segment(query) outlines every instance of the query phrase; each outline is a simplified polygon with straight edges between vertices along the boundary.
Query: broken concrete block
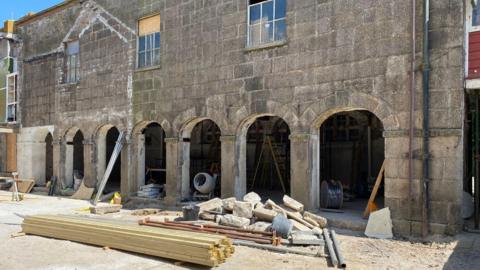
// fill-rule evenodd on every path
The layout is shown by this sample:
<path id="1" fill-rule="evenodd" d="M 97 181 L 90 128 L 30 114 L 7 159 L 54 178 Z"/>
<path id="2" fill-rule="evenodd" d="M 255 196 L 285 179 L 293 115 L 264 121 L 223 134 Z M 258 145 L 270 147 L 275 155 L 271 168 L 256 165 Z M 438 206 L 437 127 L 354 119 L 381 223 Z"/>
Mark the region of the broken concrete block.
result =
<path id="1" fill-rule="evenodd" d="M 262 207 L 260 208 L 255 208 L 253 211 L 253 215 L 258 218 L 258 220 L 268 221 L 272 222 L 275 217 L 278 213 L 273 210 L 267 209 Z"/>
<path id="2" fill-rule="evenodd" d="M 287 215 L 287 214 L 285 210 L 280 207 L 274 202 L 272 200 L 268 199 L 265 204 L 265 208 L 274 210 L 275 211 L 279 214 L 283 215 L 285 218 Z"/>
<path id="3" fill-rule="evenodd" d="M 243 201 L 247 202 L 251 202 L 253 206 L 254 205 L 259 202 L 261 202 L 261 198 L 258 194 L 254 192 L 250 192 L 245 195 L 244 194 Z"/>
<path id="4" fill-rule="evenodd" d="M 304 205 L 301 203 L 293 199 L 287 195 L 284 195 L 283 200 L 284 205 L 294 210 L 299 212 L 303 212 L 304 208 Z"/>
<path id="5" fill-rule="evenodd" d="M 293 224 L 293 228 L 300 231 L 311 231 L 311 229 L 299 222 L 293 219 L 289 219 Z"/>
<path id="6" fill-rule="evenodd" d="M 391 214 L 388 207 L 374 212 L 370 214 L 365 232 L 365 235 L 369 237 L 383 239 L 389 239 L 393 238 Z"/>
<path id="7" fill-rule="evenodd" d="M 244 202 L 236 201 L 233 206 L 233 214 L 234 216 L 247 218 L 249 219 L 253 217 L 253 204 L 250 202 Z"/>
<path id="8" fill-rule="evenodd" d="M 303 220 L 316 227 L 320 227 L 320 225 L 314 220 L 307 216 L 308 217 L 303 217 Z"/>
<path id="9" fill-rule="evenodd" d="M 251 225 L 247 226 L 247 229 L 255 231 L 262 232 L 270 231 L 272 224 L 273 223 L 265 222 L 257 222 Z"/>
<path id="10" fill-rule="evenodd" d="M 215 211 L 213 210 L 221 211 L 222 205 L 223 207 L 223 202 L 222 200 L 218 198 L 213 198 L 215 199 L 208 200 L 210 201 L 202 202 L 195 205 L 199 207 L 200 212 L 203 211 Z"/>
<path id="11" fill-rule="evenodd" d="M 312 213 L 307 211 L 306 210 L 303 214 L 304 219 L 305 218 L 308 218 L 313 220 L 318 223 L 320 228 L 325 228 L 327 225 L 327 219 L 318 215 Z"/>
<path id="12" fill-rule="evenodd" d="M 264 208 L 264 204 L 261 202 L 259 202 L 254 205 L 254 209 L 259 208 Z"/>
<path id="13" fill-rule="evenodd" d="M 122 207 L 122 205 L 118 204 L 98 204 L 98 205 L 90 207 L 90 213 L 95 214 L 103 214 L 119 212 Z"/>
<path id="14" fill-rule="evenodd" d="M 222 225 L 235 227 L 242 228 L 246 228 L 249 224 L 250 226 L 250 219 L 236 216 L 229 214 L 222 216 L 217 216 L 217 223 L 221 224 Z"/>
<path id="15" fill-rule="evenodd" d="M 223 209 L 229 211 L 233 211 L 233 206 L 236 201 L 237 201 L 235 197 L 229 197 L 231 198 L 227 198 L 222 200 L 223 204 Z"/>
<path id="16" fill-rule="evenodd" d="M 294 245 L 324 245 L 324 240 L 316 234 L 311 231 L 310 232 L 306 231 L 296 231 L 291 233 L 290 239 L 290 243 Z"/>

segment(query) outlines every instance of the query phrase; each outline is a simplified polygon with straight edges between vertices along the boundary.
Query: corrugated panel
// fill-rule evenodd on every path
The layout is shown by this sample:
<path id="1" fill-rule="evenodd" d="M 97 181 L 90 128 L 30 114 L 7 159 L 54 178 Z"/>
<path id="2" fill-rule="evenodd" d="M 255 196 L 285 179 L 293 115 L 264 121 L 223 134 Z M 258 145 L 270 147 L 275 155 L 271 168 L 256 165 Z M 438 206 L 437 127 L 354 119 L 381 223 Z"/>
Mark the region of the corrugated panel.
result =
<path id="1" fill-rule="evenodd" d="M 468 60 L 469 58 L 468 68 L 469 66 L 468 74 L 468 78 L 480 78 L 480 32 L 472 32 L 470 33 L 469 34 L 469 53 Z"/>

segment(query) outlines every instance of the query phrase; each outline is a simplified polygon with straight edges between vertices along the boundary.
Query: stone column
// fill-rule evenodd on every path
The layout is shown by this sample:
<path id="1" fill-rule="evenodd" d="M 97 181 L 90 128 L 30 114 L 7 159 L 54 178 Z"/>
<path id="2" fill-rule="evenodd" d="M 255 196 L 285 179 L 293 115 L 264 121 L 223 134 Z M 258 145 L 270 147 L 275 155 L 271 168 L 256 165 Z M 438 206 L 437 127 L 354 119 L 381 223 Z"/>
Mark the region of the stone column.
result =
<path id="1" fill-rule="evenodd" d="M 65 148 L 64 145 L 61 140 L 54 140 L 52 141 L 53 149 L 53 174 L 57 179 L 57 188 L 62 186 L 61 184 L 64 178 L 64 165 L 65 167 L 64 159 L 62 159 L 62 152 L 63 154 Z"/>
<path id="2" fill-rule="evenodd" d="M 166 148 L 166 186 L 165 184 L 166 194 L 165 203 L 168 205 L 174 205 L 180 201 L 181 195 L 181 181 L 179 172 L 180 170 L 178 158 L 179 156 L 179 143 L 178 138 L 165 138 Z"/>
<path id="3" fill-rule="evenodd" d="M 95 187 L 97 182 L 94 176 L 95 174 L 94 170 L 96 168 L 94 159 L 93 150 L 94 144 L 92 140 L 84 140 L 83 143 L 84 165 L 84 184 L 88 187 Z"/>
<path id="4" fill-rule="evenodd" d="M 237 156 L 235 150 L 236 136 L 232 135 L 220 136 L 221 146 L 221 193 L 221 197 L 224 198 L 235 196 L 235 187 L 236 189 L 235 180 L 235 167 Z"/>
<path id="5" fill-rule="evenodd" d="M 319 198 L 318 159 L 318 136 L 309 134 L 292 134 L 290 137 L 291 148 L 290 152 L 291 160 L 291 178 L 290 183 L 291 197 L 304 204 L 306 209 L 314 209 L 318 207 Z"/>
<path id="6" fill-rule="evenodd" d="M 132 176 L 135 175 L 135 167 L 132 162 L 133 158 L 133 144 L 131 143 L 131 139 L 127 139 L 123 141 L 124 145 L 118 158 L 120 158 L 122 166 L 121 167 L 121 179 L 120 190 L 122 194 L 126 194 L 131 193 L 136 191 L 136 185 L 135 178 Z"/>

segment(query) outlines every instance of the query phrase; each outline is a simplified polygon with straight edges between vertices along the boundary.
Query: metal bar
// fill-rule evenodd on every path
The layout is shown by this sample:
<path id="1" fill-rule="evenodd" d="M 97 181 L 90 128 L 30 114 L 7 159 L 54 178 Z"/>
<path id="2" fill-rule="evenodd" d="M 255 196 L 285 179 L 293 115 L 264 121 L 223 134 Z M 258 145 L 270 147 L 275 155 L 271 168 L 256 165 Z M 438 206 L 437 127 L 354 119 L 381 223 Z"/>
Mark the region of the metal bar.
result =
<path id="1" fill-rule="evenodd" d="M 104 189 L 112 170 L 119 155 L 123 147 L 123 143 L 124 131 L 121 131 L 117 140 L 116 143 L 115 147 L 110 159 L 104 175 L 101 182 L 100 183 L 97 193 L 93 202 L 93 205 L 96 205 L 102 195 Z"/>
<path id="2" fill-rule="evenodd" d="M 475 146 L 474 153 L 474 158 L 475 162 L 474 169 L 474 194 L 475 206 L 474 221 L 475 229 L 479 229 L 480 217 L 480 195 L 479 191 L 480 187 L 480 180 L 479 182 L 480 174 L 480 169 L 479 171 L 480 161 L 479 151 L 480 141 L 479 143 L 480 135 L 480 106 L 479 97 L 478 93 L 475 93 L 475 106 L 474 119 L 475 123 L 474 134 L 474 142 Z"/>
<path id="3" fill-rule="evenodd" d="M 338 258 L 338 267 L 342 268 L 346 268 L 346 264 L 343 256 L 341 252 L 339 243 L 337 240 L 336 234 L 334 230 L 331 231 L 331 236 L 334 246 L 335 252 L 336 250 L 336 255 Z"/>
<path id="4" fill-rule="evenodd" d="M 317 257 L 322 257 L 320 250 L 316 253 L 312 253 L 298 250 L 291 249 L 284 247 L 276 247 L 269 245 L 265 245 L 257 244 L 246 241 L 238 240 L 234 240 L 233 243 L 235 245 L 244 246 L 261 249 L 279 253 L 286 254 L 294 254 L 306 256 Z"/>
<path id="5" fill-rule="evenodd" d="M 335 252 L 333 248 L 333 244 L 331 239 L 329 233 L 328 229 L 324 228 L 323 231 L 323 233 L 327 247 L 331 260 L 333 266 L 334 266 L 338 264 L 338 260 Z"/>

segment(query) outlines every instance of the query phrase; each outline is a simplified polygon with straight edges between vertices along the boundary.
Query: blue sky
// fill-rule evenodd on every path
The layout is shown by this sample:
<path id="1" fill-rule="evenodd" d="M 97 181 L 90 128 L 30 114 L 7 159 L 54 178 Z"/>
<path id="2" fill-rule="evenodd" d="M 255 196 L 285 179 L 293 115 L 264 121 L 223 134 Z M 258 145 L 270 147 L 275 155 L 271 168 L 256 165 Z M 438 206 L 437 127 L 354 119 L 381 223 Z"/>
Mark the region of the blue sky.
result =
<path id="1" fill-rule="evenodd" d="M 60 0 L 0 0 L 0 27 L 3 26 L 3 21 L 10 19 L 18 19 L 25 15 L 29 12 L 33 12 L 35 13 L 50 7 L 64 1 Z"/>

